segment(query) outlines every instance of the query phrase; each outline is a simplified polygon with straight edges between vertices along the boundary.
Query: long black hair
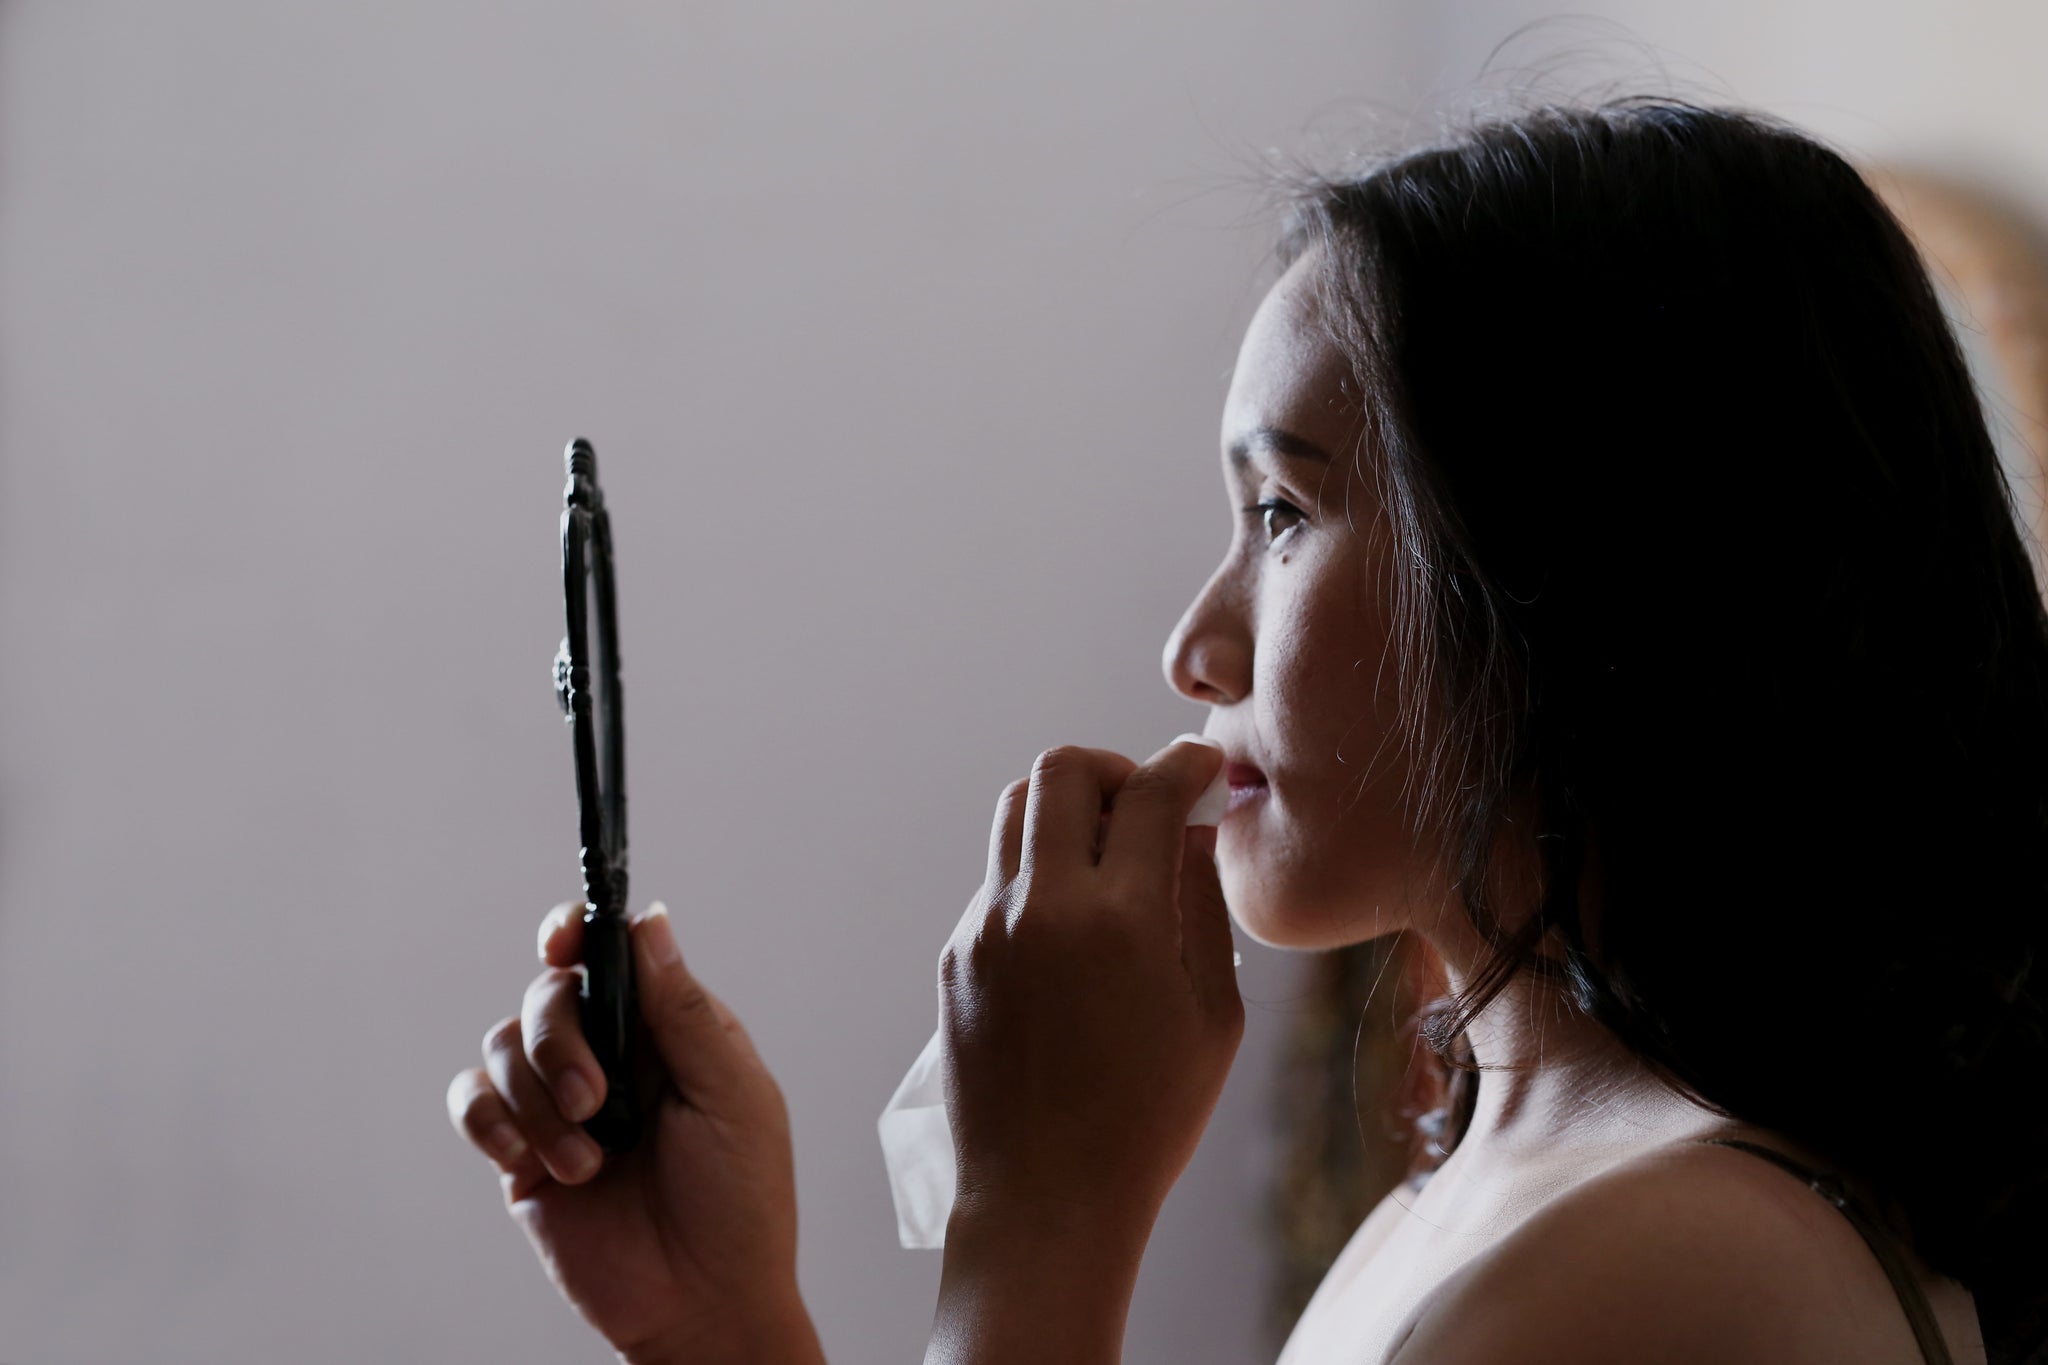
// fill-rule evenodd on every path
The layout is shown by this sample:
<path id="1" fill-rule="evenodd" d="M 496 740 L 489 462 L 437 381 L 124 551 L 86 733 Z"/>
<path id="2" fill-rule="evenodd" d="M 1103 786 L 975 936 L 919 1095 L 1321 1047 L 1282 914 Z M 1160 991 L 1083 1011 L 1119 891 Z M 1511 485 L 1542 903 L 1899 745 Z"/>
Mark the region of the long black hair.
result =
<path id="1" fill-rule="evenodd" d="M 1396 645 L 1417 812 L 1447 840 L 1469 915 L 1497 947 L 1488 967 L 1429 1024 L 1429 1041 L 1452 1066 L 1463 1029 L 1518 971 L 1547 975 L 1681 1092 L 1712 1109 L 1788 1135 L 1884 1195 L 1887 1217 L 1930 1266 L 1973 1290 L 1994 1365 L 2040 1350 L 2048 1309 L 2048 622 L 1976 392 L 1912 243 L 1850 164 L 1805 135 L 1754 114 L 1640 99 L 1503 118 L 1350 176 L 1300 184 L 1282 256 L 1313 254 L 1326 316 L 1350 358 L 1364 427 L 1361 454 L 1394 536 Z M 1492 904 L 1488 872 L 1511 809 L 1533 809 L 1543 886 L 1532 908 Z"/>

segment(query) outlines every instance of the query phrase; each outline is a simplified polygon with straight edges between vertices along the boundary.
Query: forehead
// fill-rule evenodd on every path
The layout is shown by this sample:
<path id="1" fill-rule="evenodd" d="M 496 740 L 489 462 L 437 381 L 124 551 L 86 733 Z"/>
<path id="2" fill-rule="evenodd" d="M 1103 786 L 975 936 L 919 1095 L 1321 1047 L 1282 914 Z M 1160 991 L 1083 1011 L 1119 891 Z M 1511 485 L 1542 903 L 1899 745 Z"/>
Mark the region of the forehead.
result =
<path id="1" fill-rule="evenodd" d="M 1349 364 L 1327 329 L 1314 285 L 1315 257 L 1311 252 L 1296 261 L 1266 295 L 1247 328 L 1225 401 L 1221 439 L 1225 451 L 1251 433 L 1266 428 L 1280 428 L 1340 456 L 1349 452 L 1357 429 L 1358 410 L 1347 396 Z"/>

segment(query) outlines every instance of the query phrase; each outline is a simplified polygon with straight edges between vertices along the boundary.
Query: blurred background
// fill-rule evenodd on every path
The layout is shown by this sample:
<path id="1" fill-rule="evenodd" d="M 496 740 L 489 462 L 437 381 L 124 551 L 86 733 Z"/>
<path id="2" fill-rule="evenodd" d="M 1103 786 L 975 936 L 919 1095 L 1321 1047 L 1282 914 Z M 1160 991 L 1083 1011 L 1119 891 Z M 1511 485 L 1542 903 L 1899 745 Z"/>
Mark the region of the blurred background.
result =
<path id="1" fill-rule="evenodd" d="M 549 679 L 560 623 L 557 527 L 564 441 L 597 443 L 618 542 L 637 895 L 667 899 L 693 964 L 745 1018 L 789 1095 L 798 1146 L 804 1290 L 835 1361 L 916 1360 L 929 1324 L 940 1258 L 898 1249 L 874 1118 L 933 1025 L 936 954 L 978 880 L 993 799 L 1045 746 L 1072 741 L 1144 755 L 1204 718 L 1161 680 L 1160 645 L 1227 542 L 1215 430 L 1237 338 L 1270 275 L 1260 164 L 1430 132 L 1440 109 L 1539 81 L 1562 93 L 1673 92 L 1776 111 L 1863 157 L 1980 187 L 2022 222 L 2048 219 L 2048 10 L 2031 0 L 1751 0 L 1578 4 L 1578 19 L 1508 0 L 1042 0 L 1028 4 L 231 0 L 0 0 L 0 636 L 10 644 L 0 733 L 0 1347 L 10 1364 L 604 1360 L 605 1352 L 548 1288 L 485 1167 L 447 1128 L 442 1091 L 531 977 L 537 918 L 577 890 L 572 765 Z M 1302 1242 L 1278 1182 L 1304 1141 L 1300 1108 L 1349 1097 L 1279 1084 L 1347 1030 L 1329 967 L 1245 944 L 1249 1032 L 1227 1095 L 1155 1238 L 1130 1321 L 1128 1358 L 1203 1364 L 1267 1359 Z"/>

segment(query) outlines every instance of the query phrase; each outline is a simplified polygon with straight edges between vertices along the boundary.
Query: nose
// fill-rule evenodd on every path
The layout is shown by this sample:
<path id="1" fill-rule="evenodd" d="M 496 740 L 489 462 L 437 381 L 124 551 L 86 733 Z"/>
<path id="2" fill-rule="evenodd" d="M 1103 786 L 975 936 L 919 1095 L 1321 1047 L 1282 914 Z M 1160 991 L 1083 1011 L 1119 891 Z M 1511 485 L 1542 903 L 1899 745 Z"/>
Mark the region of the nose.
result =
<path id="1" fill-rule="evenodd" d="M 1211 705 L 1229 705 L 1247 696 L 1251 687 L 1252 637 L 1225 568 L 1219 568 L 1188 608 L 1168 638 L 1162 657 L 1162 668 L 1170 687 L 1189 699 Z"/>

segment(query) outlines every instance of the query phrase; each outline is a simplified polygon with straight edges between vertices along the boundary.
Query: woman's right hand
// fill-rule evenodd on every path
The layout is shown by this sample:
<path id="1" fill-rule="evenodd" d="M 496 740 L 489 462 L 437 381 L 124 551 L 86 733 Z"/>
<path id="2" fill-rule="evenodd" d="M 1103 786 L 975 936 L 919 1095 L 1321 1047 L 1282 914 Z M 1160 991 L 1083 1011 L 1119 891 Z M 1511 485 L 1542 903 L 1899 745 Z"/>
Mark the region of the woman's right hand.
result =
<path id="1" fill-rule="evenodd" d="M 563 1296 L 633 1365 L 773 1359 L 800 1363 L 824 1360 L 797 1289 L 794 1176 L 787 1111 L 778 1087 L 734 1015 L 694 979 L 682 962 L 665 910 L 657 906 L 632 923 L 631 936 L 641 1013 L 665 1079 L 635 1147 L 608 1159 L 578 1125 L 602 1104 L 606 1080 L 579 1026 L 581 905 L 563 905 L 541 922 L 540 954 L 547 967 L 528 987 L 520 1014 L 503 1020 L 484 1036 L 484 1066 L 458 1074 L 448 1092 L 449 1113 L 457 1129 L 497 1165 L 507 1204 Z"/>

